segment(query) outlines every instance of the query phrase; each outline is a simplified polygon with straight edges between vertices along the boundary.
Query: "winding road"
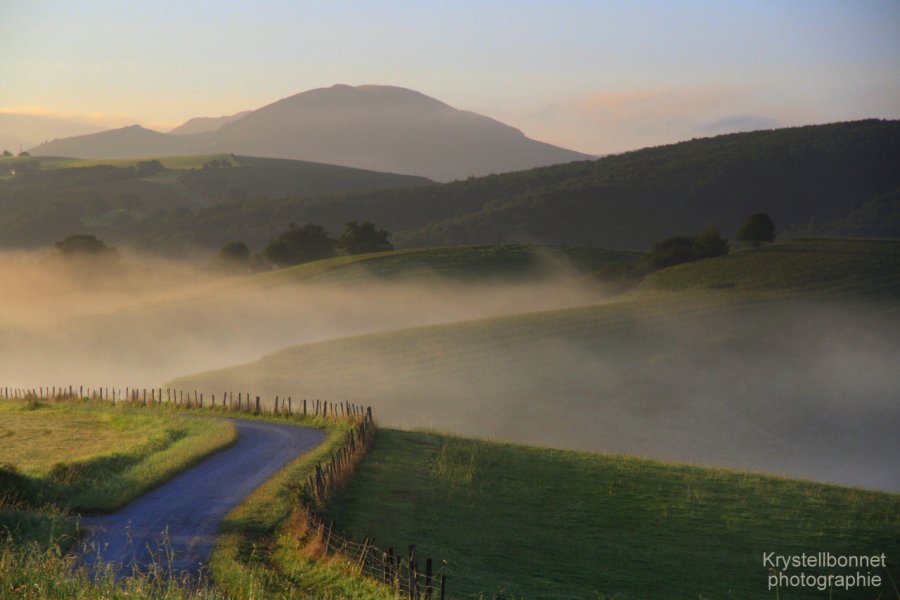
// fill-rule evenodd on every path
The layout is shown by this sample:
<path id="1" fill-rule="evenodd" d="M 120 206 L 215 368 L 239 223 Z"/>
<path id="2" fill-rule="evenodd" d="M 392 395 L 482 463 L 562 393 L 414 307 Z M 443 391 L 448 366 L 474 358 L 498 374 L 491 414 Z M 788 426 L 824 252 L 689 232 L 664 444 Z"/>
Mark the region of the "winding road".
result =
<path id="1" fill-rule="evenodd" d="M 212 455 L 112 514 L 81 519 L 81 526 L 90 532 L 83 544 L 82 559 L 85 564 L 94 564 L 98 559 L 115 565 L 120 574 L 129 574 L 134 566 L 144 570 L 152 561 L 172 572 L 202 575 L 224 517 L 253 491 L 293 459 L 319 445 L 326 438 L 326 433 L 317 429 L 245 420 L 233 420 L 239 434 L 234 445 Z"/>

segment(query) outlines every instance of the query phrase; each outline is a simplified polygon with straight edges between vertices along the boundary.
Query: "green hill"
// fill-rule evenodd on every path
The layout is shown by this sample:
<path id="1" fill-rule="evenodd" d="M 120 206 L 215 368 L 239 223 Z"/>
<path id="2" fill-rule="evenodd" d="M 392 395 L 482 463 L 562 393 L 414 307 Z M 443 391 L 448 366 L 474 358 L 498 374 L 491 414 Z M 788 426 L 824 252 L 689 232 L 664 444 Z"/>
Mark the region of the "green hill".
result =
<path id="1" fill-rule="evenodd" d="M 900 578 L 896 557 L 900 551 L 900 495 L 869 492 L 749 473 L 700 468 L 629 458 L 493 443 L 429 433 L 381 430 L 371 451 L 346 488 L 329 504 L 329 517 L 355 539 L 373 538 L 378 547 L 402 549 L 415 541 L 417 556 L 438 558 L 452 598 L 487 598 L 566 599 L 777 598 L 776 591 L 767 589 L 769 571 L 762 563 L 762 553 L 799 554 L 825 547 L 834 554 L 886 554 L 891 569 L 867 569 L 881 578 L 881 586 L 850 590 L 781 589 L 779 597 L 800 599 L 893 597 L 892 579 Z M 808 569 L 811 574 L 842 573 L 854 570 Z"/>
<path id="2" fill-rule="evenodd" d="M 900 121 L 862 121 L 724 135 L 571 163 L 431 185 L 426 179 L 295 161 L 210 155 L 192 170 L 161 158 L 167 172 L 145 180 L 90 185 L 41 187 L 40 182 L 0 181 L 0 232 L 7 245 L 41 244 L 71 232 L 73 223 L 116 242 L 173 252 L 188 247 L 217 248 L 232 240 L 243 240 L 256 251 L 291 222 L 317 222 L 336 235 L 349 220 L 370 220 L 394 234 L 394 244 L 406 247 L 521 242 L 542 245 L 572 245 L 611 248 L 646 248 L 661 237 L 693 233 L 714 225 L 731 237 L 748 213 L 769 213 L 782 233 L 847 233 L 858 236 L 893 235 L 881 219 L 866 215 L 885 212 L 884 200 L 866 209 L 868 203 L 900 187 Z M 98 161 L 80 162 L 82 170 Z M 831 226 L 849 220 L 850 226 Z"/>
<path id="3" fill-rule="evenodd" d="M 394 242 L 402 247 L 517 242 L 623 248 L 647 248 L 656 240 L 671 235 L 691 234 L 713 225 L 731 237 L 747 214 L 767 212 L 782 232 L 843 219 L 873 199 L 900 186 L 900 121 L 865 121 L 724 135 L 573 163 L 469 179 L 436 186 L 387 190 L 323 198 L 288 198 L 260 203 L 239 201 L 196 212 L 175 226 L 184 233 L 230 228 L 234 235 L 254 246 L 266 242 L 284 223 L 313 221 L 337 233 L 347 221 L 370 219 L 395 234 Z M 862 226 L 854 235 L 880 235 L 879 231 Z M 163 237 L 170 234 L 160 230 L 148 235 Z"/>
<path id="4" fill-rule="evenodd" d="M 175 251 L 187 245 L 207 244 L 216 248 L 233 239 L 232 234 L 239 236 L 243 225 L 239 222 L 228 228 L 191 231 L 184 239 L 169 232 L 198 211 L 215 211 L 228 202 L 253 202 L 261 198 L 306 197 L 394 187 L 432 185 L 426 178 L 369 171 L 308 162 L 217 154 L 114 160 L 84 160 L 55 157 L 12 157 L 0 159 L 0 238 L 5 246 L 22 247 L 46 245 L 74 233 L 92 233 L 110 242 L 159 251 Z"/>
<path id="5" fill-rule="evenodd" d="M 900 490 L 900 480 L 889 458 L 900 452 L 891 424 L 899 417 L 893 397 L 898 386 L 900 275 L 900 241 L 818 241 L 786 243 L 675 267 L 650 276 L 638 290 L 621 297 L 578 308 L 386 332 L 287 348 L 251 364 L 179 378 L 173 385 L 194 389 L 253 388 L 261 393 L 350 400 L 373 405 L 385 423 L 407 427 L 426 426 L 462 434 L 579 449 L 622 452 L 702 463 L 750 468 Z"/>
<path id="6" fill-rule="evenodd" d="M 589 275 L 604 265 L 633 262 L 641 256 L 640 252 L 564 246 L 552 247 L 529 246 L 520 244 L 413 248 L 366 254 L 344 256 L 307 263 L 274 271 L 252 275 L 237 283 L 252 286 L 280 283 L 335 283 L 373 279 L 383 281 L 417 281 L 426 276 L 456 281 L 492 281 L 497 282 L 555 276 L 562 274 Z"/>

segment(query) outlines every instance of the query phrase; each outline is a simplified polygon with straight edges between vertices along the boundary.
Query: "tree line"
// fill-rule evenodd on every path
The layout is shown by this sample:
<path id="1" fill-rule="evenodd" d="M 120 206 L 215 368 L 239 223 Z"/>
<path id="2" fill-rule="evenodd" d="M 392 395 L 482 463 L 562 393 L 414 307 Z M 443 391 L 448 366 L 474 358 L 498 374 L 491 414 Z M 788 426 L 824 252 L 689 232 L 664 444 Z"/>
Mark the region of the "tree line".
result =
<path id="1" fill-rule="evenodd" d="M 253 256 L 247 244 L 240 241 L 233 241 L 222 247 L 217 256 L 217 266 L 223 269 L 235 271 L 280 268 L 333 257 L 339 254 L 350 255 L 393 250 L 393 246 L 389 241 L 391 234 L 385 230 L 379 229 L 370 221 L 359 222 L 349 221 L 340 237 L 336 238 L 331 237 L 323 226 L 311 222 L 300 226 L 293 222 L 275 238 L 269 241 L 259 255 Z"/>

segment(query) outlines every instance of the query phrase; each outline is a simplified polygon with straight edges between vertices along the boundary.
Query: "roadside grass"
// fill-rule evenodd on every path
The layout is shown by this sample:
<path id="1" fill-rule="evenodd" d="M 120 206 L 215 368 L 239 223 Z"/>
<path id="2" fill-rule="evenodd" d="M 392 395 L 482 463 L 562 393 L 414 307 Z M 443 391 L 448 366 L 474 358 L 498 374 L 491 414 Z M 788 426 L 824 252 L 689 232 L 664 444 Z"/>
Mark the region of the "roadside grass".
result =
<path id="1" fill-rule="evenodd" d="M 299 457 L 253 493 L 226 518 L 222 526 L 219 543 L 211 558 L 210 569 L 215 586 L 229 597 L 256 598 L 388 599 L 396 597 L 385 587 L 357 575 L 339 558 L 313 559 L 304 547 L 309 541 L 296 527 L 300 509 L 298 491 L 303 482 L 314 473 L 315 465 L 330 458 L 332 454 L 345 440 L 351 427 L 349 423 L 341 420 L 310 418 L 298 420 L 290 418 L 286 422 L 325 429 L 328 433 L 326 440 L 314 450 Z M 282 422 L 283 418 L 269 415 L 263 419 Z"/>
<path id="2" fill-rule="evenodd" d="M 63 545 L 57 543 L 46 545 L 33 541 L 26 543 L 14 543 L 10 538 L 0 538 L 0 600 L 121 600 L 141 598 L 164 600 L 210 600 L 224 598 L 216 590 L 190 585 L 186 582 L 168 578 L 162 573 L 137 574 L 124 578 L 117 578 L 115 570 L 108 565 L 102 565 L 92 569 L 76 565 L 74 556 L 66 552 Z"/>
<path id="3" fill-rule="evenodd" d="M 762 552 L 793 554 L 827 551 L 837 554 L 887 554 L 895 582 L 900 578 L 900 496 L 743 472 L 695 467 L 634 458 L 511 445 L 424 432 L 383 430 L 348 486 L 329 502 L 329 516 L 354 538 L 373 537 L 378 546 L 400 548 L 415 542 L 417 555 L 443 560 L 450 597 L 556 599 L 776 598 L 767 588 L 768 570 L 762 565 Z M 895 597 L 887 572 L 880 572 L 884 586 L 865 591 L 865 597 Z M 792 589 L 783 598 L 823 598 L 823 592 Z M 860 596 L 834 590 L 834 598 Z"/>
<path id="4" fill-rule="evenodd" d="M 343 442 L 352 426 L 346 421 L 323 418 L 240 413 L 210 408 L 193 411 L 165 404 L 148 408 L 112 405 L 98 400 L 31 401 L 0 400 L 4 441 L 17 440 L 1 446 L 3 458 L 14 459 L 17 469 L 1 473 L 7 498 L 0 505 L 0 571 L 13 573 L 0 581 L 0 598 L 361 598 L 394 598 L 386 588 L 353 573 L 338 557 L 315 561 L 302 549 L 306 541 L 290 530 L 291 517 L 298 508 L 298 490 L 319 462 L 326 461 Z M 112 510 L 200 458 L 199 452 L 234 440 L 234 426 L 215 417 L 242 418 L 322 428 L 330 433 L 325 443 L 294 461 L 257 490 L 226 518 L 218 547 L 211 558 L 212 587 L 199 587 L 193 582 L 170 579 L 162 572 L 138 573 L 117 581 L 109 565 L 92 568 L 77 565 L 69 551 L 78 534 L 76 523 L 69 515 L 70 509 Z M 52 451 L 63 453 L 73 444 L 81 448 L 77 461 L 59 462 L 42 455 L 41 436 L 53 439 Z M 21 493 L 14 494 L 5 484 L 17 482 Z M 65 484 L 50 475 L 63 472 Z M 92 445 L 79 442 L 94 437 L 100 438 Z M 107 452 L 110 445 L 117 446 L 116 452 Z"/>
<path id="5" fill-rule="evenodd" d="M 232 443 L 236 438 L 236 429 L 226 421 L 180 418 L 171 410 L 153 410 L 92 400 L 30 401 L 0 399 L 0 462 L 6 466 L 3 472 L 5 501 L 19 517 L 13 520 L 22 525 L 21 512 L 27 508 L 37 510 L 35 528 L 18 529 L 27 538 L 49 539 L 50 533 L 47 527 L 58 523 L 59 519 L 44 517 L 47 505 L 66 512 L 85 513 L 108 512 L 120 507 L 211 453 Z M 0 526 L 5 525 L 4 512 L 0 507 Z"/>

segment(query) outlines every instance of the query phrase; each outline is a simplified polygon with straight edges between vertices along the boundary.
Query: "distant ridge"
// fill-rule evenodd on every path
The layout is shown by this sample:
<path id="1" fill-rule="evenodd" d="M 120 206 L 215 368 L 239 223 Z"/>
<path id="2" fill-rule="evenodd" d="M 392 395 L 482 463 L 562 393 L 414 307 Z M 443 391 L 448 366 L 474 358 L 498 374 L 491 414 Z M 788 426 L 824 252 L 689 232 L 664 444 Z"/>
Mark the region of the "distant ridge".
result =
<path id="1" fill-rule="evenodd" d="M 519 170 L 592 158 L 587 155 L 530 139 L 519 130 L 482 115 L 455 109 L 440 101 L 415 91 L 394 86 L 366 85 L 360 86 L 336 85 L 293 95 L 248 113 L 225 117 L 192 119 L 168 134 L 132 127 L 45 143 L 31 150 L 34 155 L 88 158 L 133 158 L 150 155 L 223 152 L 320 162 L 379 171 L 419 175 L 442 181 Z"/>
<path id="2" fill-rule="evenodd" d="M 214 131 L 226 124 L 241 118 L 253 111 L 243 111 L 233 115 L 216 117 L 199 117 L 193 118 L 178 126 L 168 132 L 170 134 L 184 135 L 188 134 L 203 133 Z"/>

